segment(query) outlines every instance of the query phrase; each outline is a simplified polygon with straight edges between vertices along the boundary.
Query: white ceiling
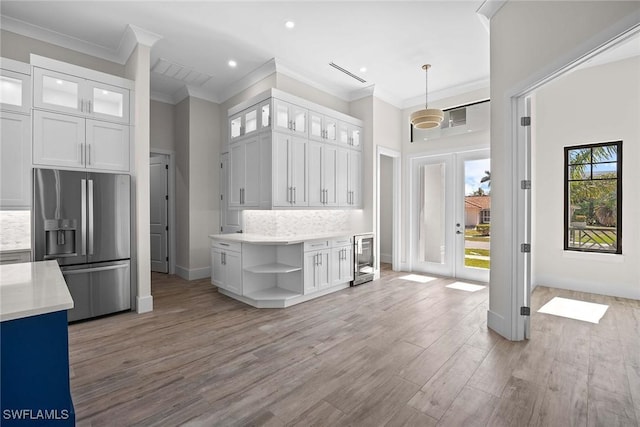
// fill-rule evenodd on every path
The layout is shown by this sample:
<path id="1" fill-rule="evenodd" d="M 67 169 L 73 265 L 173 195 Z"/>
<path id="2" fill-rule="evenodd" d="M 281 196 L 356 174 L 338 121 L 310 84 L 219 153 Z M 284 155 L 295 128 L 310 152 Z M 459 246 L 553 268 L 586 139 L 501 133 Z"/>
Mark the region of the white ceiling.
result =
<path id="1" fill-rule="evenodd" d="M 422 103 L 424 98 L 424 62 L 433 64 L 429 72 L 429 99 L 489 86 L 489 34 L 476 12 L 483 1 L 297 1 L 284 2 L 262 1 L 253 2 L 191 1 L 1 1 L 0 8 L 3 29 L 50 41 L 113 61 L 124 62 L 119 56 L 127 26 L 132 25 L 161 36 L 151 51 L 151 67 L 161 58 L 213 76 L 197 90 L 218 103 L 228 99 L 238 87 L 243 78 L 270 63 L 346 100 L 354 99 L 365 88 L 375 84 L 375 94 L 398 106 L 405 107 Z M 182 89 L 185 83 L 152 73 L 151 90 L 159 97 L 171 98 Z M 332 61 L 366 80 L 361 83 L 337 71 L 328 65 Z M 283 25 L 289 20 L 296 22 L 292 30 Z M 238 62 L 234 70 L 226 64 L 231 59 Z"/>

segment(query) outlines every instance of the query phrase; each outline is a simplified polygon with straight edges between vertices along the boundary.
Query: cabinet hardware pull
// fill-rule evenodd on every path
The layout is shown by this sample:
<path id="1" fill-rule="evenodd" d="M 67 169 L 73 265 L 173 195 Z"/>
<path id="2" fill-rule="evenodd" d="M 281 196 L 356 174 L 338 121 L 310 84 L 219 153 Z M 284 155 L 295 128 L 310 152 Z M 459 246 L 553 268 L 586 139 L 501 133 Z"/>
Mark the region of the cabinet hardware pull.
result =
<path id="1" fill-rule="evenodd" d="M 90 99 L 88 102 L 88 113 L 92 113 L 92 102 Z"/>
<path id="2" fill-rule="evenodd" d="M 295 204 L 297 200 L 296 187 L 293 187 L 293 203 Z"/>
<path id="3" fill-rule="evenodd" d="M 91 144 L 87 144 L 87 164 L 90 165 L 91 165 Z"/>

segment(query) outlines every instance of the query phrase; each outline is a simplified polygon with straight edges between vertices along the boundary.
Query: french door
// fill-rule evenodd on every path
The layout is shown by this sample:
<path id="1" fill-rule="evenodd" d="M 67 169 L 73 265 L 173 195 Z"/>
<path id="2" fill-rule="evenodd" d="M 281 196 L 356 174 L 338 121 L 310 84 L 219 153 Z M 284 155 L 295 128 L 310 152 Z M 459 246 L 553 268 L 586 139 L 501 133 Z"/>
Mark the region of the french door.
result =
<path id="1" fill-rule="evenodd" d="M 490 215 L 491 209 L 489 149 L 477 150 L 413 158 L 411 162 L 412 186 L 412 256 L 412 270 L 439 275 L 484 282 L 489 281 L 490 255 Z"/>

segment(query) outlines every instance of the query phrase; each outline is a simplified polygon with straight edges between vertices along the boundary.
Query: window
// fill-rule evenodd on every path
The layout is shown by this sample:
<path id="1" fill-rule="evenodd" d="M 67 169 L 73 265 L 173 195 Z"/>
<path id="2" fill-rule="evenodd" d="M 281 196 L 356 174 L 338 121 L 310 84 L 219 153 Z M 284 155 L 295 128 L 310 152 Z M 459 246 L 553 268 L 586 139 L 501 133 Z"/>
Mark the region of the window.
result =
<path id="1" fill-rule="evenodd" d="M 482 209 L 480 213 L 480 222 L 483 224 L 489 224 L 490 222 L 490 210 L 488 209 Z"/>
<path id="2" fill-rule="evenodd" d="M 622 196 L 622 141 L 565 147 L 564 238 L 564 250 L 621 254 Z"/>

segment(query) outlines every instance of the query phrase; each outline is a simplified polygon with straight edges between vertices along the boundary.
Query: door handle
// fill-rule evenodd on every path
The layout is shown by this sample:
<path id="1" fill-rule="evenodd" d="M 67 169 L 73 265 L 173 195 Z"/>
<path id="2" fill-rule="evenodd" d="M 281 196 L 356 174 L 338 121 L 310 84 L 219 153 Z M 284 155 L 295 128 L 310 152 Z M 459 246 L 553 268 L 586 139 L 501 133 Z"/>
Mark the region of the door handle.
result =
<path id="1" fill-rule="evenodd" d="M 86 243 L 87 221 L 87 214 L 86 210 L 87 208 L 87 198 L 86 179 L 81 179 L 81 222 L 80 245 L 80 255 L 86 255 Z"/>
<path id="2" fill-rule="evenodd" d="M 89 178 L 88 183 L 88 233 L 88 247 L 89 255 L 93 255 L 94 251 L 94 193 L 93 180 Z"/>

